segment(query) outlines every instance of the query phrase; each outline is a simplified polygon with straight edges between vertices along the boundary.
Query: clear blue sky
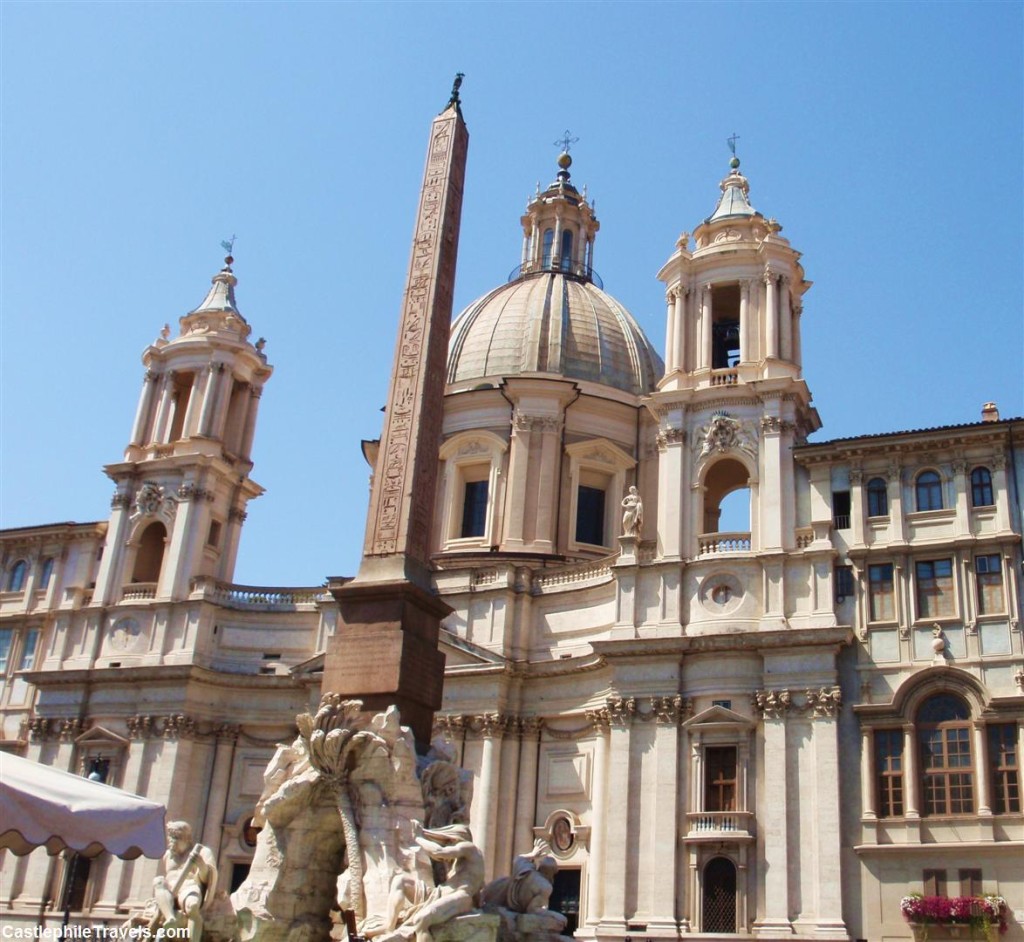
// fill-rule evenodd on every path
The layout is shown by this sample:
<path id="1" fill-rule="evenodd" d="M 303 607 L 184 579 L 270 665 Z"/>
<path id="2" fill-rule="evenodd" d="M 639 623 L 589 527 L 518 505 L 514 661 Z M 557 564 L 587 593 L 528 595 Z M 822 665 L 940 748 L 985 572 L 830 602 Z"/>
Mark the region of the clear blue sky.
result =
<path id="1" fill-rule="evenodd" d="M 1024 414 L 1022 367 L 1022 3 L 986 3 L 18 3 L 0 4 L 2 105 L 0 242 L 0 526 L 105 519 L 113 487 L 100 468 L 123 455 L 142 379 L 141 352 L 161 329 L 200 301 L 223 256 L 218 242 L 235 234 L 239 305 L 276 368 L 262 401 L 253 475 L 268 491 L 251 505 L 235 579 L 242 583 L 299 585 L 354 571 L 362 541 L 368 476 L 358 441 L 379 435 L 429 123 L 446 102 L 454 71 L 466 72 L 462 101 L 471 136 L 455 309 L 500 283 L 520 258 L 520 215 L 534 186 L 554 177 L 557 139 L 567 127 L 575 135 L 573 181 L 588 186 L 602 223 L 594 260 L 608 291 L 629 307 L 660 350 L 664 345 L 664 289 L 654 276 L 678 238 L 712 211 L 729 155 L 724 140 L 735 131 L 754 206 L 783 223 L 814 284 L 803 309 L 805 373 L 826 426 L 815 439 L 977 420 L 984 400 L 996 399 L 1004 416 Z"/>

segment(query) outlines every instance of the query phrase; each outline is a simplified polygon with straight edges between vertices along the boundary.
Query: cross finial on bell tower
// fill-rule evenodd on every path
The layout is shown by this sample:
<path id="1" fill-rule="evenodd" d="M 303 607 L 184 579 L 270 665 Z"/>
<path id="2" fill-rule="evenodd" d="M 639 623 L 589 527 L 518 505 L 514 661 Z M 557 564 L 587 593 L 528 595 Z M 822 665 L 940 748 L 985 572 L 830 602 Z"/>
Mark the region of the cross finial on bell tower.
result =
<path id="1" fill-rule="evenodd" d="M 568 154 L 572 144 L 576 143 L 580 140 L 578 137 L 572 137 L 570 132 L 567 128 L 564 132 L 561 138 L 553 142 L 553 146 L 560 147 L 562 153 Z"/>

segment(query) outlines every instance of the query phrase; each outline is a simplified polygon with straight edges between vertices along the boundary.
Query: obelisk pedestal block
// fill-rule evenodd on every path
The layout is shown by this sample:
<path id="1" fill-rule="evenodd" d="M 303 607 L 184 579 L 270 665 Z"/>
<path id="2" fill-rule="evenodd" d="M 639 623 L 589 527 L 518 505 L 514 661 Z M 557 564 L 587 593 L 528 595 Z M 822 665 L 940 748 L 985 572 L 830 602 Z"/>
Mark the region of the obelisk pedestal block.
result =
<path id="1" fill-rule="evenodd" d="M 351 699 L 361 699 L 367 712 L 382 712 L 391 704 L 398 705 L 403 724 L 412 728 L 417 744 L 426 745 L 430 743 L 433 714 L 441 705 L 445 657 L 437 648 L 440 621 L 453 610 L 438 598 L 410 581 L 369 583 L 352 582 L 330 589 L 340 605 L 341 624 L 325 662 L 321 690 L 341 693 Z"/>

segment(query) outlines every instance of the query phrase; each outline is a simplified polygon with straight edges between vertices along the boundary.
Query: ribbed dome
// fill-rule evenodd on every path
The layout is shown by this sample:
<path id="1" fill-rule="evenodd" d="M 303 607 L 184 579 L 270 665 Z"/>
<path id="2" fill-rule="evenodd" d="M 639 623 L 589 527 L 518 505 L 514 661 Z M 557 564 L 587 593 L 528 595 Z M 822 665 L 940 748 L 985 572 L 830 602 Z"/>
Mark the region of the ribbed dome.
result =
<path id="1" fill-rule="evenodd" d="M 663 371 L 663 363 L 629 311 L 591 282 L 555 270 L 530 273 L 494 290 L 466 307 L 452 326 L 448 365 L 448 383 L 523 374 L 545 373 L 602 384 L 635 394 L 651 392 Z"/>

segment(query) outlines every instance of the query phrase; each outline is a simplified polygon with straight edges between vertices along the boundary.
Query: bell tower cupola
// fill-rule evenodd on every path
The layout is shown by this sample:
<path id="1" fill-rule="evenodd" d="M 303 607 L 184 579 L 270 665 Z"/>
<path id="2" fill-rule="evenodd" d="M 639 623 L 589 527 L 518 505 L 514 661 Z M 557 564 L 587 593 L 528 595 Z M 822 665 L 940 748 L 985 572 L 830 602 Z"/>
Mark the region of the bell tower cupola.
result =
<path id="1" fill-rule="evenodd" d="M 526 213 L 521 220 L 524 234 L 521 265 L 519 271 L 522 275 L 545 271 L 562 272 L 587 281 L 594 281 L 593 260 L 594 241 L 599 225 L 592 203 L 588 203 L 585 186 L 582 193 L 571 183 L 569 169 L 573 162 L 568 150 L 572 141 L 567 132 L 563 141 L 563 149 L 558 158 L 558 170 L 555 181 L 542 191 L 539 186 L 528 204 Z"/>
<path id="2" fill-rule="evenodd" d="M 720 182 L 721 195 L 713 213 L 694 229 L 692 246 L 689 234 L 684 232 L 677 241 L 676 250 L 658 275 L 667 288 L 666 372 L 659 389 L 670 390 L 719 388 L 769 380 L 799 379 L 801 371 L 800 321 L 803 295 L 812 286 L 804 277 L 799 254 L 781 234 L 782 226 L 774 219 L 765 217 L 751 205 L 749 180 L 740 173 L 740 159 L 733 155 L 728 175 Z"/>
<path id="3" fill-rule="evenodd" d="M 229 253 L 200 305 L 180 317 L 177 337 L 167 324 L 143 354 L 144 380 L 124 460 L 104 469 L 116 485 L 108 537 L 93 599 L 102 604 L 113 604 L 123 598 L 184 599 L 195 576 L 231 582 L 247 502 L 264 491 L 249 477 L 258 406 L 264 385 L 271 374 L 261 338 L 251 343 L 251 327 L 237 307 L 234 290 L 237 283 Z"/>

